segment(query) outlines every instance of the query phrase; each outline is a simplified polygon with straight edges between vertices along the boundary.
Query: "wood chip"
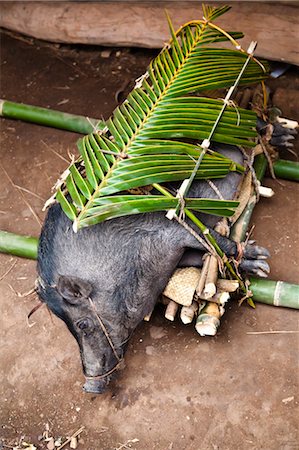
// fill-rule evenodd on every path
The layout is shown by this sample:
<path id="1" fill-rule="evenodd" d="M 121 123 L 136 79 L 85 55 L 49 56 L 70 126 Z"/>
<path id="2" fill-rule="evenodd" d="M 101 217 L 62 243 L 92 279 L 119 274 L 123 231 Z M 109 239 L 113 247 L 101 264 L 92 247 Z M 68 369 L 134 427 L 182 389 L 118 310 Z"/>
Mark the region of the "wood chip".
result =
<path id="1" fill-rule="evenodd" d="M 78 445 L 78 442 L 77 437 L 72 437 L 70 443 L 70 448 L 72 449 L 76 449 Z"/>
<path id="2" fill-rule="evenodd" d="M 47 449 L 50 450 L 54 450 L 55 448 L 55 442 L 53 437 L 51 437 L 47 444 Z"/>

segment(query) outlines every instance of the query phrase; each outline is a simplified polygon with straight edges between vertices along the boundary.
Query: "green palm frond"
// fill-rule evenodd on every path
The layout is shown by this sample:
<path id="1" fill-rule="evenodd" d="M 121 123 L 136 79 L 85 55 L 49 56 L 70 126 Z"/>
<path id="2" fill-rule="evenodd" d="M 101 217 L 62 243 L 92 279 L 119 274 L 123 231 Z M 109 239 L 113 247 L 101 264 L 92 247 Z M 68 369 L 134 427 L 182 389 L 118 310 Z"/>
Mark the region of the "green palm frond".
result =
<path id="1" fill-rule="evenodd" d="M 211 44 L 229 40 L 234 41 L 243 35 L 236 32 L 228 34 L 209 22 L 228 10 L 228 7 L 213 8 L 206 5 L 204 9 L 204 20 L 190 22 L 175 33 L 170 22 L 171 41 L 151 63 L 145 75 L 136 81 L 136 86 L 122 105 L 117 108 L 107 122 L 104 131 L 86 136 L 78 142 L 80 158 L 70 165 L 67 177 L 57 190 L 56 199 L 70 219 L 74 221 L 74 230 L 119 216 L 168 209 L 177 206 L 178 200 L 159 195 L 145 195 L 124 194 L 132 189 L 156 183 L 182 180 L 190 176 L 202 151 L 201 146 L 190 143 L 207 139 L 223 105 L 223 101 L 195 96 L 194 93 L 214 89 L 230 87 L 236 79 L 248 56 L 245 52 L 211 47 Z M 232 106 L 227 107 L 213 135 L 214 142 L 248 146 L 254 146 L 256 113 Z M 196 179 L 222 178 L 230 171 L 243 172 L 244 168 L 210 149 L 204 156 L 196 175 Z M 186 206 L 193 210 L 230 217 L 236 206 L 236 202 L 221 202 L 217 200 L 186 199 Z M 242 85 L 263 80 L 266 76 L 265 69 L 252 58 L 241 80 Z"/>

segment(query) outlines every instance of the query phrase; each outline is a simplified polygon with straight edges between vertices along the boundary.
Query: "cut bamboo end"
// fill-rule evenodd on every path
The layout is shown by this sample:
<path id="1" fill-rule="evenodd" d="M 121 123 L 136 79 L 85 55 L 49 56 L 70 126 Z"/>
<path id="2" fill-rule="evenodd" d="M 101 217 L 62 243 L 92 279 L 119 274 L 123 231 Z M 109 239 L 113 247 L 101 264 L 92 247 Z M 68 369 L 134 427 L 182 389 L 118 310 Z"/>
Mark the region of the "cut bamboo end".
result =
<path id="1" fill-rule="evenodd" d="M 175 302 L 171 300 L 170 300 L 167 306 L 165 313 L 165 317 L 167 320 L 174 321 L 176 315 L 179 307 L 179 305 Z"/>
<path id="2" fill-rule="evenodd" d="M 197 311 L 199 306 L 197 302 L 193 301 L 191 305 L 189 306 L 183 306 L 181 310 L 180 317 L 183 324 L 188 324 L 192 322 Z"/>
<path id="3" fill-rule="evenodd" d="M 286 307 L 290 308 L 299 309 L 299 285 L 292 284 L 280 281 L 275 281 L 260 279 L 256 279 L 252 277 L 250 279 L 250 289 L 253 295 L 253 300 L 275 306 Z"/>
<path id="4" fill-rule="evenodd" d="M 216 293 L 216 287 L 215 283 L 211 282 L 210 283 L 206 283 L 203 293 L 202 298 L 205 299 L 209 299 L 213 297 Z"/>
<path id="5" fill-rule="evenodd" d="M 260 185 L 258 188 L 259 195 L 262 197 L 269 198 L 273 197 L 274 193 L 274 191 L 270 188 Z"/>
<path id="6" fill-rule="evenodd" d="M 216 317 L 211 315 L 205 314 L 201 314 L 198 318 L 195 327 L 196 330 L 200 336 L 215 336 L 217 332 L 217 330 L 220 325 L 220 320 Z"/>
<path id="7" fill-rule="evenodd" d="M 217 330 L 220 325 L 220 318 L 222 314 L 219 307 L 216 303 L 207 302 L 205 306 L 199 314 L 196 323 L 195 328 L 198 333 L 202 336 L 213 336 L 216 334 Z"/>
<path id="8" fill-rule="evenodd" d="M 216 294 L 212 297 L 208 299 L 209 301 L 210 302 L 215 303 L 219 305 L 225 305 L 225 302 L 226 304 L 230 297 L 230 296 L 228 292 L 224 292 L 219 291 L 221 292 L 216 292 Z"/>
<path id="9" fill-rule="evenodd" d="M 33 259 L 37 259 L 38 247 L 38 239 L 30 236 L 22 236 L 12 233 L 0 230 L 0 252 L 9 254 L 25 258 Z"/>

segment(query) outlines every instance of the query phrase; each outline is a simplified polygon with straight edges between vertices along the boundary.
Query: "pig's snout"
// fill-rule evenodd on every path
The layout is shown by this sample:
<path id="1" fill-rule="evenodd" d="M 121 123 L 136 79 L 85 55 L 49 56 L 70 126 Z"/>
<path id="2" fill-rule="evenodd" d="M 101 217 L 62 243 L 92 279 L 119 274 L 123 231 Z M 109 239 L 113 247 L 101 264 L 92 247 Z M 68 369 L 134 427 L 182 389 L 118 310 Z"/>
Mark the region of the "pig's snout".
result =
<path id="1" fill-rule="evenodd" d="M 83 390 L 87 393 L 100 394 L 104 393 L 107 387 L 108 382 L 107 378 L 103 379 L 99 379 L 90 377 L 91 378 L 86 378 L 85 385 L 84 383 Z"/>

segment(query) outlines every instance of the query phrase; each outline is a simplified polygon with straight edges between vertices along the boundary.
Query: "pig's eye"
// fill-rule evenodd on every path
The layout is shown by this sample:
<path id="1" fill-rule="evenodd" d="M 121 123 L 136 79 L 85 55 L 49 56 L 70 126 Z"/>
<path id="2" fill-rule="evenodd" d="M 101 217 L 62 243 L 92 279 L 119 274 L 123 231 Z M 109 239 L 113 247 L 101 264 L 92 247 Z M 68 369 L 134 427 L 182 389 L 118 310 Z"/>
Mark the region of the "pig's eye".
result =
<path id="1" fill-rule="evenodd" d="M 86 318 L 79 320 L 76 324 L 77 326 L 85 335 L 90 333 L 93 331 L 94 327 L 93 321 L 92 320 L 88 318 Z"/>

